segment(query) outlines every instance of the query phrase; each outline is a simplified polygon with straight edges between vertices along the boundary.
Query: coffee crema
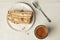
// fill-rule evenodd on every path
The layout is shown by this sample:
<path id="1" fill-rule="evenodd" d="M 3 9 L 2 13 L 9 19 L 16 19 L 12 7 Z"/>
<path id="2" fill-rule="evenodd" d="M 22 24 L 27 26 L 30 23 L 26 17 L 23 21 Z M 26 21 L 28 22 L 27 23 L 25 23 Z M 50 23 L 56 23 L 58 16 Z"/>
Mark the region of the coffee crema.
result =
<path id="1" fill-rule="evenodd" d="M 35 36 L 40 39 L 44 39 L 48 34 L 48 28 L 47 30 L 46 26 L 42 25 L 38 25 L 40 26 L 36 27 L 35 32 Z"/>

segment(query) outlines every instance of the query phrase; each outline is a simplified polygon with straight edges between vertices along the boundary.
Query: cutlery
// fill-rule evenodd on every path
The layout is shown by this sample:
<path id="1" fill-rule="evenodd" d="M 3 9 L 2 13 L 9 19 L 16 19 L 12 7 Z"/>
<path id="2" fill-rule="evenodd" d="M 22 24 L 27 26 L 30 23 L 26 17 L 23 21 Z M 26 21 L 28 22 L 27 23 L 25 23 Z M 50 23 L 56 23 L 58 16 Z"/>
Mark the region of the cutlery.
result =
<path id="1" fill-rule="evenodd" d="M 44 16 L 45 16 L 48 21 L 48 22 L 52 22 L 51 21 L 41 8 L 39 4 L 38 5 L 38 1 L 36 1 L 32 3 L 34 7 L 41 11 Z"/>

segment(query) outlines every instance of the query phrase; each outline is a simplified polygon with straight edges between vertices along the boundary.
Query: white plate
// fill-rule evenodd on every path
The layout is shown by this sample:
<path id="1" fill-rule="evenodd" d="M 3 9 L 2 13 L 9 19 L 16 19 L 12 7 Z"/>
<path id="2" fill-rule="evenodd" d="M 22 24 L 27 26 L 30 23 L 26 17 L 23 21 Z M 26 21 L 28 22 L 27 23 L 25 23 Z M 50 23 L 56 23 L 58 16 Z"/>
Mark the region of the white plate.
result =
<path id="1" fill-rule="evenodd" d="M 31 6 L 26 3 L 20 2 L 22 3 L 17 3 L 12 6 L 11 9 L 14 10 L 22 10 L 22 9 L 26 11 L 32 11 L 33 12 L 33 16 L 32 21 L 30 24 L 15 24 L 7 20 L 9 26 L 13 29 L 17 31 L 25 31 L 29 30 L 33 25 L 35 21 L 33 20 L 35 19 L 34 16 L 34 11 Z M 25 27 L 25 29 L 23 30 L 21 29 L 23 28 Z"/>

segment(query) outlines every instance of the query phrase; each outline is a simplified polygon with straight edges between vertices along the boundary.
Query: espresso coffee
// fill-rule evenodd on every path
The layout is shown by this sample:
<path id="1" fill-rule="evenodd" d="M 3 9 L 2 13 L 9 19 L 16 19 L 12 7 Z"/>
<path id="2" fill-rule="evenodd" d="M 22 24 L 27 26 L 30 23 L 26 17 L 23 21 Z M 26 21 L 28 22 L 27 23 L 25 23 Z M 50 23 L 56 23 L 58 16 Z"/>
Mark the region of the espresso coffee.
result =
<path id="1" fill-rule="evenodd" d="M 47 37 L 48 33 L 48 28 L 47 30 L 46 26 L 42 25 L 40 25 L 36 27 L 35 30 L 35 36 L 40 39 L 45 39 L 43 38 Z"/>

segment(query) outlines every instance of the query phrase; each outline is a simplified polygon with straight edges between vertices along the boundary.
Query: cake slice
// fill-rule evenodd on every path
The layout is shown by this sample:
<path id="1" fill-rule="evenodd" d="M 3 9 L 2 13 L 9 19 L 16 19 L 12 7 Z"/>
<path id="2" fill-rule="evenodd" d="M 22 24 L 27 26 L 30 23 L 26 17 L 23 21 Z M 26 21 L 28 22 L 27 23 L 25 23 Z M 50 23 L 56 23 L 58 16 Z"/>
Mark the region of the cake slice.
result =
<path id="1" fill-rule="evenodd" d="M 16 11 L 18 12 L 13 12 L 9 14 L 8 19 L 10 21 L 14 23 L 15 24 L 30 24 L 32 19 L 31 20 L 33 12 L 29 11 L 31 12 L 23 11 L 24 12 L 18 11 Z"/>

